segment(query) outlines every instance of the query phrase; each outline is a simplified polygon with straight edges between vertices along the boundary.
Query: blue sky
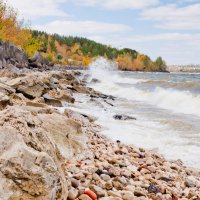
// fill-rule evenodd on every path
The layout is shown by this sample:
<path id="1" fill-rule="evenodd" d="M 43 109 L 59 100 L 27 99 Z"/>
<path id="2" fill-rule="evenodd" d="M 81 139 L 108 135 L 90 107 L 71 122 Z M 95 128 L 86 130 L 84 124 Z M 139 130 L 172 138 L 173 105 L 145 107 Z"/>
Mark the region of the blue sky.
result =
<path id="1" fill-rule="evenodd" d="M 32 28 L 46 31 L 50 33 L 57 33 L 64 35 L 82 36 L 106 44 L 119 48 L 128 47 L 149 55 L 153 59 L 161 55 L 166 60 L 168 64 L 200 64 L 200 0 L 33 0 L 7 0 L 13 7 L 17 8 L 21 16 L 27 20 L 30 20 Z"/>

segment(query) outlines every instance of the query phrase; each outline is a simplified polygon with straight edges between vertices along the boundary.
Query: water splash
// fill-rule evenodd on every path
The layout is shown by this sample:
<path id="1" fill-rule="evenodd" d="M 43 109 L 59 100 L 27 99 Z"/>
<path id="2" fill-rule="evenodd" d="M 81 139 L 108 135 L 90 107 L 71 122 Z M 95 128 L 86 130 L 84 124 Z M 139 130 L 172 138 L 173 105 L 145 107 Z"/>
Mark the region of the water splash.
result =
<path id="1" fill-rule="evenodd" d="M 102 81 L 106 81 L 109 79 L 107 78 L 112 78 L 113 73 L 117 70 L 117 63 L 113 61 L 109 61 L 106 59 L 102 57 L 97 58 L 89 67 L 91 76 L 93 78 L 94 78 L 98 79 Z"/>

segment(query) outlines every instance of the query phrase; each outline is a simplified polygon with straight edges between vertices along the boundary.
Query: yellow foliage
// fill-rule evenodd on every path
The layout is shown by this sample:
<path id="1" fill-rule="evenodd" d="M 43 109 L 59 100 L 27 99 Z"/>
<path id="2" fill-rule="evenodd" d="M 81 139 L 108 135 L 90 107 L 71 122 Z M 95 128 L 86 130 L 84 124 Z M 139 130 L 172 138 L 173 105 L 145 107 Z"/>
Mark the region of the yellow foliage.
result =
<path id="1" fill-rule="evenodd" d="M 41 47 L 39 46 L 41 45 L 37 39 L 33 39 L 32 36 L 32 34 L 30 30 L 26 28 L 23 28 L 23 23 L 17 21 L 17 13 L 3 1 L 1 0 L 0 1 L 0 38 L 4 41 L 8 41 L 12 42 L 16 45 L 20 47 L 26 51 L 29 56 L 30 56 Z"/>
<path id="2" fill-rule="evenodd" d="M 77 44 L 76 44 L 71 47 L 71 51 L 72 53 L 76 53 L 79 49 L 81 47 Z"/>
<path id="3" fill-rule="evenodd" d="M 131 70 L 133 66 L 133 60 L 130 55 L 126 54 L 118 56 L 116 60 L 118 63 L 119 69 L 126 70 Z"/>
<path id="4" fill-rule="evenodd" d="M 84 57 L 82 63 L 83 66 L 88 66 L 90 63 L 91 65 L 92 59 L 88 57 Z"/>

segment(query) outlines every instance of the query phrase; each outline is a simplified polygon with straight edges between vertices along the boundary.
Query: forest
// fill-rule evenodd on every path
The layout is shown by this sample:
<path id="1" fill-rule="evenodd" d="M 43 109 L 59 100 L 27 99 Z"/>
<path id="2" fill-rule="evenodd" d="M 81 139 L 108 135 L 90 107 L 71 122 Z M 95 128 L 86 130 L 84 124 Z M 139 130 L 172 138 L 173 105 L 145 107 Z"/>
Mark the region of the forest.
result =
<path id="1" fill-rule="evenodd" d="M 93 41 L 86 38 L 78 37 L 66 36 L 62 36 L 58 34 L 47 34 L 49 33 L 33 30 L 27 25 L 25 21 L 19 19 L 18 14 L 15 9 L 7 5 L 6 1 L 0 0 L 0 38 L 4 41 L 8 41 L 12 42 L 16 45 L 23 49 L 30 57 L 34 55 L 35 52 L 40 52 L 42 56 L 55 63 L 63 65 L 87 67 L 91 64 L 93 60 L 94 60 L 100 56 L 110 60 L 116 61 L 120 70 L 147 71 L 166 71 L 166 63 L 160 56 L 154 61 L 147 55 L 142 54 L 132 49 L 126 48 L 120 49 L 116 48 Z"/>

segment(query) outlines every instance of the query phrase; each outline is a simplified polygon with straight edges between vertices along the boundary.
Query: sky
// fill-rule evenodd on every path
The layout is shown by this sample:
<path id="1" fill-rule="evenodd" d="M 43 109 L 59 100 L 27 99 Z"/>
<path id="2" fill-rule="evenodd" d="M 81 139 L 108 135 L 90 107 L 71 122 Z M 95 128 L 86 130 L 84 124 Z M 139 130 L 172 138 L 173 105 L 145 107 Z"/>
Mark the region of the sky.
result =
<path id="1" fill-rule="evenodd" d="M 200 0 L 33 0 L 8 0 L 9 4 L 16 8 L 20 14 L 25 20 L 30 22 L 32 28 L 52 33 L 56 33 L 67 36 L 77 36 L 86 37 L 93 40 L 119 48 L 131 48 L 148 55 L 154 60 L 160 55 L 169 65 L 176 64 L 200 64 Z"/>

